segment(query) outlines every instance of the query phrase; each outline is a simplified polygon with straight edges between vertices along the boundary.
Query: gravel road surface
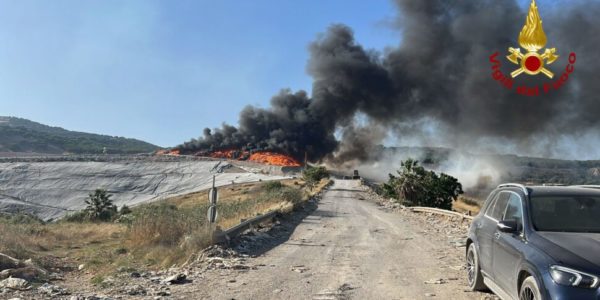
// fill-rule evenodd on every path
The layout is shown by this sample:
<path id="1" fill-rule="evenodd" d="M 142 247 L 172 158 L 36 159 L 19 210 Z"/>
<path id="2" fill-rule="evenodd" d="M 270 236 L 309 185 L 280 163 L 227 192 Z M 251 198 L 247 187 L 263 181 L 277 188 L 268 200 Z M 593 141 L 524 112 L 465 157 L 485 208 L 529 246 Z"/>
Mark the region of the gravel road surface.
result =
<path id="1" fill-rule="evenodd" d="M 423 222 L 417 222 L 406 215 L 386 211 L 367 199 L 368 195 L 358 181 L 348 180 L 336 180 L 334 185 L 324 195 L 317 208 L 306 217 L 302 221 L 284 241 L 249 261 L 253 268 L 248 270 L 215 270 L 203 274 L 203 279 L 196 280 L 191 284 L 173 288 L 174 294 L 199 298 L 222 299 L 486 299 L 492 295 L 468 292 L 464 275 L 462 254 L 465 248 L 448 242 L 447 237 L 429 233 Z"/>

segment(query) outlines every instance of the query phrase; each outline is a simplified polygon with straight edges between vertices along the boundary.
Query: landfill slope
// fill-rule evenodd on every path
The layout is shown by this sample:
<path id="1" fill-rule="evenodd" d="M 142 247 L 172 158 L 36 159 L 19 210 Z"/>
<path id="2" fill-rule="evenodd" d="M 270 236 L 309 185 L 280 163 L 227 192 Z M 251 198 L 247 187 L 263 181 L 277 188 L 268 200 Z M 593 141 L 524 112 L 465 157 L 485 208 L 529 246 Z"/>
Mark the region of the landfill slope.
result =
<path id="1" fill-rule="evenodd" d="M 152 161 L 137 160 L 117 162 L 78 162 L 68 161 L 46 162 L 14 162 L 0 163 L 0 212 L 14 213 L 19 212 L 34 214 L 45 220 L 60 218 L 72 211 L 82 210 L 85 206 L 84 201 L 88 194 L 99 188 L 108 190 L 115 204 L 120 207 L 125 204 L 129 206 L 198 191 L 209 188 L 212 184 L 213 175 L 216 175 L 216 186 L 229 185 L 229 184 L 265 180 L 280 179 L 286 177 L 268 175 L 256 172 L 248 172 L 239 168 L 234 168 L 230 163 L 221 161 Z"/>

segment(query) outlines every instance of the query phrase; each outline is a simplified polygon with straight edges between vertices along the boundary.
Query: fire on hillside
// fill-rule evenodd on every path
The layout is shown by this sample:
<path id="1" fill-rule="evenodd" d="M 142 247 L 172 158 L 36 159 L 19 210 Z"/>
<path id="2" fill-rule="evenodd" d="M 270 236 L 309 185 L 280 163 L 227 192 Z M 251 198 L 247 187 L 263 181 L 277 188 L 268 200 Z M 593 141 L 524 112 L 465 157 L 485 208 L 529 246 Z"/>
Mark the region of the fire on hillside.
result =
<path id="1" fill-rule="evenodd" d="M 176 156 L 180 155 L 180 150 L 176 149 L 172 149 L 170 150 L 160 150 L 156 152 L 156 155 L 169 155 Z"/>
<path id="2" fill-rule="evenodd" d="M 210 152 L 208 151 L 201 151 L 194 154 L 196 156 L 202 156 L 223 159 L 230 159 L 235 160 L 248 161 L 270 165 L 279 166 L 297 167 L 301 166 L 301 163 L 292 157 L 288 155 L 283 154 L 270 151 L 256 151 L 238 150 L 232 149 L 234 150 L 219 150 Z M 175 149 L 171 150 L 162 150 L 157 152 L 157 155 L 171 155 L 176 156 L 181 154 L 179 150 Z"/>
<path id="3" fill-rule="evenodd" d="M 265 164 L 279 166 L 284 166 L 297 167 L 302 165 L 292 157 L 284 154 L 274 152 L 266 151 L 258 151 L 254 152 L 238 150 L 223 150 L 221 151 L 215 151 L 211 153 L 206 153 L 205 155 L 199 154 L 202 156 L 209 156 L 215 158 L 235 159 L 238 160 L 250 161 Z"/>

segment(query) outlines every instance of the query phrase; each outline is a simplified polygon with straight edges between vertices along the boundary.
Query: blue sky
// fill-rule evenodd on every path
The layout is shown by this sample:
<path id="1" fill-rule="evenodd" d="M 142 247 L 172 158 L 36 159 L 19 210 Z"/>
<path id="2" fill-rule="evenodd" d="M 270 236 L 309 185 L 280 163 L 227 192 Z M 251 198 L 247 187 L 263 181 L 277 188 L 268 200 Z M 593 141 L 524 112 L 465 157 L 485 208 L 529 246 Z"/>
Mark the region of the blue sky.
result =
<path id="1" fill-rule="evenodd" d="M 387 0 L 355 1 L 342 0 L 326 1 L 257 0 L 253 1 L 148 1 L 78 1 L 47 1 L 1 0 L 0 5 L 0 115 L 11 115 L 73 130 L 139 138 L 163 146 L 172 146 L 201 134 L 203 128 L 219 126 L 223 121 L 236 125 L 239 110 L 248 104 L 266 107 L 271 97 L 282 88 L 310 89 L 311 82 L 305 71 L 308 44 L 332 23 L 344 23 L 353 27 L 360 42 L 366 46 L 379 49 L 398 43 L 397 34 L 385 25 L 395 14 L 392 3 Z"/>
<path id="2" fill-rule="evenodd" d="M 185 1 L 121 0 L 86 1 L 74 0 L 33 1 L 25 0 L 0 0 L 0 115 L 18 116 L 66 129 L 138 138 L 163 146 L 172 146 L 200 135 L 204 127 L 218 127 L 223 121 L 236 125 L 238 113 L 245 104 L 267 107 L 271 96 L 283 88 L 310 90 L 311 82 L 305 71 L 308 44 L 332 23 L 344 23 L 353 28 L 357 39 L 364 47 L 382 50 L 387 46 L 398 46 L 401 36 L 388 25 L 397 13 L 391 0 L 252 0 Z"/>

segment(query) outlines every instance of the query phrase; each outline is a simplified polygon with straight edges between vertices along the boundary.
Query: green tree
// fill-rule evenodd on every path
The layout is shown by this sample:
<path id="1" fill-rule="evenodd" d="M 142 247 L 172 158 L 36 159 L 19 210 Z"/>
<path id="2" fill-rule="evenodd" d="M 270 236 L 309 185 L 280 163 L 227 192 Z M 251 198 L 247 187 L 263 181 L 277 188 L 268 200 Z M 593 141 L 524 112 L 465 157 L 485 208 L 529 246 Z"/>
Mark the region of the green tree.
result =
<path id="1" fill-rule="evenodd" d="M 382 193 L 386 196 L 395 198 L 410 206 L 420 206 L 435 207 L 445 209 L 451 209 L 453 201 L 457 199 L 459 195 L 463 193 L 462 186 L 457 179 L 449 175 L 442 173 L 439 175 L 432 171 L 427 170 L 419 165 L 418 161 L 411 159 L 401 162 L 401 170 L 397 171 L 398 177 L 390 174 L 388 182 L 382 185 Z"/>
<path id="2" fill-rule="evenodd" d="M 106 221 L 111 220 L 115 216 L 117 212 L 117 208 L 110 199 L 111 195 L 104 189 L 96 189 L 94 193 L 90 193 L 87 200 L 84 201 L 87 205 L 85 210 L 91 220 L 95 220 Z"/>
<path id="3" fill-rule="evenodd" d="M 432 206 L 447 209 L 452 209 L 452 202 L 456 200 L 460 194 L 463 194 L 462 185 L 457 179 L 451 176 L 444 173 L 441 173 L 436 179 L 434 186 L 433 193 L 430 197 L 433 201 Z"/>
<path id="4" fill-rule="evenodd" d="M 424 193 L 424 185 L 426 174 L 425 170 L 421 165 L 420 167 L 417 160 L 409 159 L 401 163 L 401 170 L 397 172 L 400 176 L 392 182 L 392 186 L 395 186 L 396 194 L 402 198 L 408 204 L 416 204 L 420 202 L 420 198 L 422 198 Z"/>

